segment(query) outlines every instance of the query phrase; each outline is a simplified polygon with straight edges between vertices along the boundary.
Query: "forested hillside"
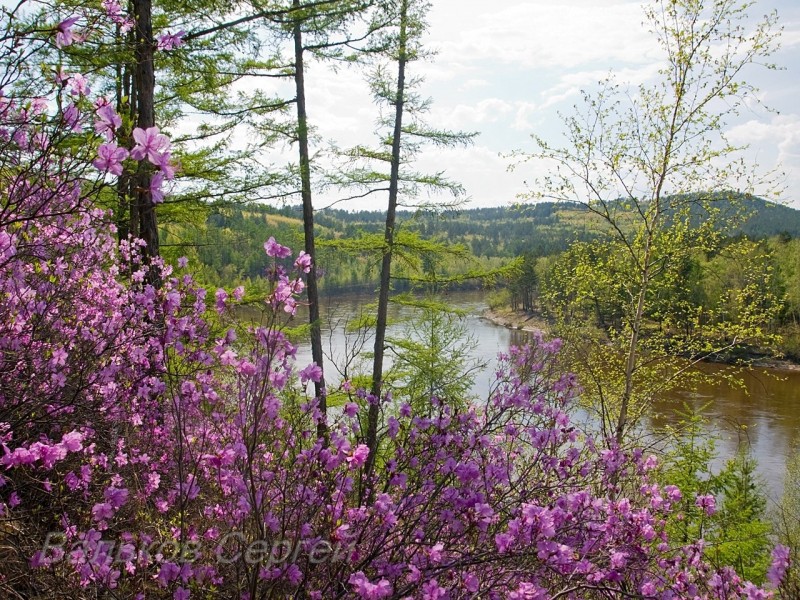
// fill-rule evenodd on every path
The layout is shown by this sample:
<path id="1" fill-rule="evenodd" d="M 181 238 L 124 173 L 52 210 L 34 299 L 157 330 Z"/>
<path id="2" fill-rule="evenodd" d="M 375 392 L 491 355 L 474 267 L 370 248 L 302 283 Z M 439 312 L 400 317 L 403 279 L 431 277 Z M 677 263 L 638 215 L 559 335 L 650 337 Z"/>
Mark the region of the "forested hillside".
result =
<path id="1" fill-rule="evenodd" d="M 541 202 L 498 207 L 441 211 L 399 211 L 398 227 L 424 237 L 462 245 L 482 264 L 495 266 L 500 263 L 495 259 L 522 256 L 550 256 L 566 251 L 573 242 L 584 242 L 599 237 L 603 231 L 602 224 L 581 204 Z M 172 225 L 163 229 L 163 243 L 168 254 L 193 256 L 203 268 L 203 275 L 211 284 L 226 285 L 261 277 L 263 268 L 263 240 L 271 236 L 295 243 L 302 239 L 302 209 L 298 206 L 276 207 L 258 204 L 239 205 L 218 203 L 210 205 L 205 222 L 192 227 Z M 345 255 L 333 248 L 325 249 L 325 241 L 345 239 L 354 240 L 366 234 L 381 233 L 386 213 L 379 211 L 350 211 L 330 208 L 317 213 L 315 223 L 317 237 L 322 243 L 320 261 L 326 272 L 320 284 L 328 289 L 367 287 L 377 281 L 377 262 L 364 254 Z M 725 235 L 731 237 L 743 235 L 755 241 L 777 236 L 786 241 L 800 236 L 800 211 L 791 207 L 772 203 L 759 198 L 746 198 L 734 217 L 730 202 L 720 202 L 720 213 L 731 212 L 731 219 L 720 219 L 720 227 Z M 172 242 L 181 244 L 171 249 Z M 744 217 L 737 216 L 744 210 Z"/>

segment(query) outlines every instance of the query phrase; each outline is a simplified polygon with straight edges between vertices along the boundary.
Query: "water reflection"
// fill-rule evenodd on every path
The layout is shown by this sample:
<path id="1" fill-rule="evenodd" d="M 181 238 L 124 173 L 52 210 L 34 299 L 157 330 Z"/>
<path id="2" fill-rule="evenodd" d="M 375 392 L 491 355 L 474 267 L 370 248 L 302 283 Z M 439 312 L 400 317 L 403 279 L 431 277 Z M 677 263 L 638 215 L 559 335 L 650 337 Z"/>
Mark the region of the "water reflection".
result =
<path id="1" fill-rule="evenodd" d="M 736 454 L 740 447 L 750 448 L 759 465 L 759 471 L 770 497 L 778 499 L 782 489 L 786 460 L 797 443 L 800 424 L 800 371 L 779 371 L 757 368 L 742 370 L 723 365 L 707 364 L 701 366 L 704 372 L 718 376 L 714 382 L 701 383 L 694 392 L 678 391 L 656 402 L 649 426 L 653 429 L 676 420 L 676 411 L 682 410 L 684 405 L 707 419 L 710 432 L 718 439 L 717 446 L 719 457 L 715 466 L 720 467 L 726 458 Z M 734 385 L 723 378 L 727 374 L 734 374 L 742 385 Z"/>

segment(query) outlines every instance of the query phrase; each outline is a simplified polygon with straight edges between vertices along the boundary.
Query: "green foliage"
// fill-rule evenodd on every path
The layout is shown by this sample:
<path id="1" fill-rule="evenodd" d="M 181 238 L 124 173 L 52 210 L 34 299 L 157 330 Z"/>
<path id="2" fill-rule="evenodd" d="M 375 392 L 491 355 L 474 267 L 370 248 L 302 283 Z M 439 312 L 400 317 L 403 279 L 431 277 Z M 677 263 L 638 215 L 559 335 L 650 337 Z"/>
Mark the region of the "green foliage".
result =
<path id="1" fill-rule="evenodd" d="M 440 301 L 426 303 L 406 325 L 401 336 L 386 339 L 393 356 L 393 365 L 386 379 L 393 391 L 394 398 L 401 402 L 408 402 L 414 410 L 414 414 L 431 415 L 434 408 L 430 401 L 435 398 L 439 403 L 456 408 L 464 408 L 471 400 L 470 391 L 474 382 L 473 373 L 484 365 L 469 357 L 476 342 L 469 334 L 462 315 L 445 309 L 446 305 Z"/>
<path id="2" fill-rule="evenodd" d="M 770 561 L 772 526 L 766 516 L 767 499 L 762 490 L 763 484 L 755 473 L 756 462 L 745 449 L 741 449 L 738 455 L 728 461 L 718 474 L 711 471 L 711 465 L 715 457 L 714 440 L 705 428 L 702 420 L 696 413 L 686 412 L 677 428 L 669 429 L 670 446 L 659 474 L 661 481 L 678 487 L 682 495 L 679 508 L 668 521 L 667 528 L 671 538 L 681 542 L 704 538 L 706 543 L 705 552 L 707 558 L 718 567 L 731 566 L 746 579 L 758 584 L 763 583 Z M 697 496 L 708 494 L 716 496 L 716 510 L 711 516 L 694 502 Z"/>
<path id="3" fill-rule="evenodd" d="M 681 543 L 686 543 L 690 540 L 702 538 L 707 534 L 708 519 L 704 511 L 694 503 L 698 495 L 715 494 L 716 480 L 710 470 L 711 461 L 715 457 L 714 440 L 704 436 L 702 417 L 687 408 L 679 420 L 677 427 L 667 427 L 670 449 L 665 456 L 659 475 L 660 481 L 677 486 L 681 492 L 680 510 L 668 524 L 669 535 Z"/>
<path id="4" fill-rule="evenodd" d="M 744 578 L 758 584 L 763 584 L 770 560 L 772 524 L 766 518 L 767 499 L 763 491 L 764 485 L 756 473 L 756 460 L 743 450 L 738 455 L 728 461 L 724 469 L 716 476 L 717 492 L 722 501 L 713 521 L 711 531 L 707 538 L 709 545 L 707 554 L 715 565 L 730 565 Z"/>

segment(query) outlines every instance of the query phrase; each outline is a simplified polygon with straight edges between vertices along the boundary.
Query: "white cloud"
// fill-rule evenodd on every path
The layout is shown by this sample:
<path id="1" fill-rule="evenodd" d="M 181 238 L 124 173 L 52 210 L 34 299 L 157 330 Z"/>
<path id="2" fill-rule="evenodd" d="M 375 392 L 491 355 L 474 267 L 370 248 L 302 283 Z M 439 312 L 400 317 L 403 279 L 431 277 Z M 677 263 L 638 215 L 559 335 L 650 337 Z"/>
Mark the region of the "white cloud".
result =
<path id="1" fill-rule="evenodd" d="M 523 190 L 521 180 L 517 175 L 507 172 L 508 159 L 502 157 L 496 152 L 484 146 L 477 145 L 466 148 L 456 148 L 445 150 L 429 150 L 420 154 L 418 168 L 424 172 L 437 172 L 444 171 L 445 176 L 458 182 L 464 186 L 472 206 L 498 206 L 515 201 L 515 194 Z"/>
<path id="2" fill-rule="evenodd" d="M 523 179 L 532 181 L 543 174 L 544 164 L 532 162 L 514 173 L 507 173 L 508 160 L 497 154 L 530 145 L 528 133 L 534 132 L 554 144 L 560 143 L 561 125 L 555 110 L 570 112 L 570 104 L 579 103 L 579 90 L 592 88 L 613 69 L 617 81 L 635 86 L 651 80 L 658 66 L 659 47 L 644 25 L 640 0 L 506 0 L 492 4 L 482 0 L 433 0 L 428 47 L 440 50 L 431 62 L 412 63 L 408 74 L 427 77 L 419 91 L 423 97 L 432 95 L 432 109 L 426 120 L 437 128 L 484 131 L 476 146 L 465 149 L 429 150 L 420 157 L 419 170 L 433 172 L 444 170 L 448 176 L 464 184 L 475 205 L 496 205 L 514 201 L 515 194 L 524 190 Z M 800 116 L 794 114 L 799 90 L 796 70 L 800 64 L 800 8 L 796 0 L 757 0 L 753 13 L 756 17 L 777 6 L 784 20 L 783 50 L 773 57 L 787 71 L 755 72 L 751 80 L 762 88 L 764 101 L 791 114 L 771 115 L 767 121 L 758 117 L 755 107 L 751 120 L 729 131 L 733 142 L 752 144 L 755 160 L 770 169 L 780 158 L 788 172 L 787 188 L 800 194 Z M 342 146 L 373 142 L 377 109 L 361 76 L 355 69 L 333 73 L 314 63 L 308 73 L 308 106 L 311 122 L 324 140 L 334 139 Z"/>
<path id="3" fill-rule="evenodd" d="M 729 139 L 736 144 L 749 144 L 753 150 L 761 152 L 772 152 L 777 151 L 777 157 L 780 162 L 789 163 L 797 161 L 800 157 L 800 115 L 793 114 L 775 115 L 768 121 L 761 121 L 751 120 L 732 128 L 728 133 Z"/>
<path id="4" fill-rule="evenodd" d="M 468 79 L 459 87 L 460 91 L 466 91 L 481 88 L 487 87 L 491 84 L 485 79 Z"/>
<path id="5" fill-rule="evenodd" d="M 440 108 L 435 105 L 433 118 L 429 120 L 435 123 L 437 127 L 452 129 L 467 129 L 499 121 L 505 116 L 514 111 L 514 103 L 498 98 L 487 98 L 472 104 L 460 103 L 453 107 Z"/>
<path id="6" fill-rule="evenodd" d="M 534 117 L 540 114 L 540 107 L 533 103 L 523 102 L 518 102 L 516 105 L 516 109 L 515 118 L 512 126 L 515 131 L 520 131 L 529 132 L 535 127 L 535 122 Z"/>
<path id="7" fill-rule="evenodd" d="M 732 128 L 728 133 L 728 137 L 732 143 L 750 146 L 749 153 L 755 163 L 761 164 L 765 170 L 773 170 L 773 165 L 786 174 L 781 183 L 785 191 L 785 199 L 798 206 L 800 187 L 800 114 L 775 115 L 768 121 L 751 120 Z"/>
<path id="8" fill-rule="evenodd" d="M 613 75 L 613 80 L 621 85 L 634 87 L 648 82 L 656 75 L 659 68 L 657 64 L 650 64 L 639 68 L 624 68 L 613 71 L 607 70 L 590 70 L 568 73 L 561 76 L 558 83 L 542 92 L 543 101 L 540 108 L 545 109 L 560 104 L 573 97 L 579 96 L 581 90 L 587 90 L 595 87 L 601 82 Z"/>
<path id="9" fill-rule="evenodd" d="M 519 67 L 548 68 L 552 67 L 571 68 L 601 60 L 608 60 L 638 63 L 649 60 L 652 56 L 655 44 L 642 25 L 642 11 L 639 3 L 613 1 L 597 2 L 574 0 L 555 3 L 548 0 L 538 0 L 510 2 L 499 8 L 494 5 L 490 11 L 484 6 L 470 11 L 470 6 L 477 3 L 454 0 L 441 0 L 434 4 L 431 21 L 431 34 L 433 39 L 447 39 L 437 44 L 440 49 L 439 63 L 461 63 L 465 60 L 511 64 Z"/>

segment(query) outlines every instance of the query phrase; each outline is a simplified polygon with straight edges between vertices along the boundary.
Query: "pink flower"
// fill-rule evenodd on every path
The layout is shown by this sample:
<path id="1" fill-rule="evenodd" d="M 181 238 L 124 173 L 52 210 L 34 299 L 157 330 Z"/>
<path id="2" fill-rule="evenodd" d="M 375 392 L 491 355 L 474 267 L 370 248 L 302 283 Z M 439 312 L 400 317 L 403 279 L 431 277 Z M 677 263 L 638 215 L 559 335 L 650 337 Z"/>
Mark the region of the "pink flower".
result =
<path id="1" fill-rule="evenodd" d="M 392 589 L 391 585 L 386 579 L 382 579 L 376 584 L 371 583 L 362 571 L 358 571 L 350 576 L 347 582 L 355 587 L 356 593 L 364 600 L 378 600 L 392 595 Z"/>
<path id="2" fill-rule="evenodd" d="M 37 97 L 32 100 L 30 105 L 30 109 L 33 114 L 38 115 L 44 114 L 47 108 L 47 100 L 41 97 Z"/>
<path id="3" fill-rule="evenodd" d="M 654 583 L 650 581 L 643 583 L 640 589 L 641 593 L 646 597 L 654 596 L 656 593 L 656 587 Z"/>
<path id="4" fill-rule="evenodd" d="M 164 202 L 164 194 L 161 188 L 164 178 L 163 172 L 159 171 L 152 175 L 150 183 L 149 191 L 151 195 L 151 200 L 153 204 L 158 204 Z"/>
<path id="5" fill-rule="evenodd" d="M 780 587 L 790 563 L 790 551 L 788 547 L 779 544 L 775 546 L 772 552 L 772 561 L 767 573 L 767 579 L 774 588 Z"/>
<path id="6" fill-rule="evenodd" d="M 369 448 L 363 444 L 359 444 L 353 451 L 352 453 L 346 460 L 350 466 L 354 468 L 364 465 L 369 454 Z"/>
<path id="7" fill-rule="evenodd" d="M 285 576 L 291 585 L 296 586 L 302 582 L 303 578 L 303 573 L 296 564 L 292 564 L 286 569 Z"/>
<path id="8" fill-rule="evenodd" d="M 164 160 L 163 155 L 169 148 L 169 139 L 164 135 L 159 132 L 159 128 L 155 126 L 144 130 L 138 127 L 133 130 L 133 137 L 136 143 L 129 155 L 135 160 L 143 160 L 146 156 L 150 162 L 155 165 L 159 165 Z"/>
<path id="9" fill-rule="evenodd" d="M 108 487 L 104 492 L 104 497 L 106 501 L 112 508 L 117 509 L 126 503 L 129 493 L 128 489 L 115 487 Z"/>
<path id="10" fill-rule="evenodd" d="M 316 363 L 312 363 L 300 371 L 301 383 L 304 385 L 310 380 L 317 383 L 321 380 L 322 376 L 322 370 Z"/>
<path id="11" fill-rule="evenodd" d="M 228 297 L 227 293 L 224 289 L 220 288 L 215 291 L 215 308 L 217 312 L 221 314 L 225 311 Z"/>
<path id="12" fill-rule="evenodd" d="M 107 171 L 114 175 L 120 176 L 123 170 L 121 161 L 128 157 L 128 151 L 124 148 L 119 148 L 115 142 L 110 142 L 102 144 L 98 147 L 98 158 L 94 159 L 92 163 L 95 167 L 101 171 Z"/>
<path id="13" fill-rule="evenodd" d="M 189 600 L 190 596 L 190 591 L 182 587 L 178 587 L 175 591 L 173 596 L 174 600 Z"/>
<path id="14" fill-rule="evenodd" d="M 69 84 L 70 90 L 72 94 L 80 96 L 86 96 L 90 93 L 90 89 L 88 85 L 88 79 L 81 74 L 75 73 L 70 77 Z"/>
<path id="15" fill-rule="evenodd" d="M 183 29 L 174 34 L 169 33 L 160 35 L 157 38 L 157 50 L 168 51 L 181 46 L 183 43 L 183 37 L 186 33 Z"/>
<path id="16" fill-rule="evenodd" d="M 713 495 L 698 495 L 695 502 L 696 506 L 703 509 L 705 513 L 709 516 L 713 515 L 716 511 L 716 506 L 715 499 Z"/>
<path id="17" fill-rule="evenodd" d="M 175 563 L 167 561 L 163 563 L 156 578 L 161 587 L 167 587 L 168 584 L 179 576 L 180 572 L 180 567 Z"/>
<path id="18" fill-rule="evenodd" d="M 115 0 L 103 0 L 102 3 L 103 8 L 108 16 L 113 17 L 121 14 L 122 10 L 121 5 Z"/>
<path id="19" fill-rule="evenodd" d="M 122 12 L 122 8 L 116 0 L 103 0 L 102 5 L 106 13 L 113 22 L 120 26 L 121 33 L 125 33 L 133 28 L 133 20 Z"/>
<path id="20" fill-rule="evenodd" d="M 65 123 L 71 131 L 76 132 L 80 129 L 80 125 L 79 121 L 80 117 L 80 113 L 78 109 L 74 103 L 70 103 L 66 108 L 63 113 L 64 124 Z"/>
<path id="21" fill-rule="evenodd" d="M 96 503 L 92 509 L 92 516 L 95 521 L 100 521 L 108 519 L 112 517 L 114 512 L 112 506 L 108 503 Z"/>
<path id="22" fill-rule="evenodd" d="M 113 137 L 114 132 L 122 125 L 122 118 L 109 103 L 105 102 L 97 108 L 95 112 L 98 118 L 94 125 L 96 133 L 104 135 L 109 142 Z"/>
<path id="23" fill-rule="evenodd" d="M 623 551 L 616 551 L 611 554 L 610 564 L 613 569 L 620 569 L 624 568 L 627 563 L 628 553 Z"/>
<path id="24" fill-rule="evenodd" d="M 79 16 L 73 16 L 59 23 L 56 27 L 55 45 L 59 48 L 65 47 L 71 45 L 75 40 L 71 27 L 79 20 Z"/>
<path id="25" fill-rule="evenodd" d="M 82 443 L 83 441 L 83 435 L 76 431 L 72 431 L 65 434 L 62 437 L 61 443 L 68 452 L 75 452 L 80 451 L 83 447 Z"/>
<path id="26" fill-rule="evenodd" d="M 667 485 L 664 489 L 671 503 L 672 502 L 677 502 L 681 500 L 682 494 L 680 490 L 677 486 L 673 485 Z"/>
<path id="27" fill-rule="evenodd" d="M 163 172 L 166 179 L 170 180 L 174 179 L 176 169 L 174 164 L 171 161 L 171 154 L 167 151 L 157 157 L 154 163 Z"/>
<path id="28" fill-rule="evenodd" d="M 285 258 L 291 256 L 291 252 L 290 248 L 283 246 L 279 244 L 275 241 L 274 237 L 270 237 L 264 245 L 264 248 L 267 255 L 271 257 L 281 258 Z"/>
<path id="29" fill-rule="evenodd" d="M 301 251 L 295 261 L 294 264 L 297 269 L 301 270 L 305 273 L 309 273 L 311 269 L 312 261 L 311 256 L 305 253 L 305 251 Z"/>
<path id="30" fill-rule="evenodd" d="M 421 596 L 423 600 L 437 600 L 446 596 L 447 592 L 439 586 L 437 582 L 433 580 L 423 583 L 422 590 L 422 596 Z"/>
<path id="31" fill-rule="evenodd" d="M 512 535 L 507 533 L 501 533 L 495 535 L 495 543 L 498 551 L 502 554 L 507 552 L 513 543 L 514 539 Z"/>

